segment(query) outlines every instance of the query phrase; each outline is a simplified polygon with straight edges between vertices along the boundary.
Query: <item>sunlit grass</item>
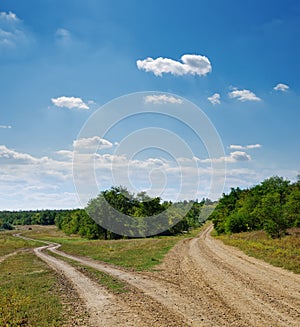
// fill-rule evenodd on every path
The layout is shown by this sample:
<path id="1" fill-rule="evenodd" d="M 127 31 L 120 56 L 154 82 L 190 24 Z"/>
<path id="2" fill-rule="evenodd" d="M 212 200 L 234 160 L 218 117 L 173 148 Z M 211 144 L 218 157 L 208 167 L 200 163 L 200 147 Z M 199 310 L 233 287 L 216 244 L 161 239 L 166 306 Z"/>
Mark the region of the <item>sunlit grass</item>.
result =
<path id="1" fill-rule="evenodd" d="M 164 256 L 180 239 L 180 237 L 165 237 L 161 238 L 156 238 L 127 240 L 95 241 L 74 242 L 61 240 L 62 245 L 61 250 L 72 254 L 89 257 L 98 260 L 129 268 L 133 268 L 137 270 L 146 270 L 151 268 L 162 261 Z"/>
<path id="2" fill-rule="evenodd" d="M 300 229 L 292 229 L 288 231 L 290 235 L 277 239 L 270 238 L 265 232 L 261 231 L 249 232 L 227 235 L 218 236 L 217 238 L 222 240 L 225 244 L 235 246 L 240 249 L 248 255 L 261 259 L 275 266 L 278 266 L 292 271 L 296 273 L 300 273 Z"/>
<path id="3" fill-rule="evenodd" d="M 103 286 L 110 291 L 114 292 L 115 293 L 122 293 L 127 292 L 127 284 L 103 272 L 97 270 L 91 267 L 85 265 L 74 260 L 64 257 L 58 254 L 54 253 L 49 250 L 48 249 L 48 254 L 66 262 L 78 269 L 78 270 Z"/>
<path id="4" fill-rule="evenodd" d="M 34 326 L 38 327 L 55 326 L 62 326 L 62 307 L 56 285 L 56 277 L 52 270 L 32 253 L 28 252 L 23 252 L 8 258 L 4 262 L 0 264 L 0 326 L 10 327 L 15 326 Z"/>
<path id="5" fill-rule="evenodd" d="M 19 238 L 13 237 L 11 233 L 0 232 L 0 257 L 21 249 L 30 248 L 36 247 L 40 245 L 40 243 L 31 241 L 27 241 Z"/>
<path id="6" fill-rule="evenodd" d="M 30 237 L 56 242 L 62 244 L 61 250 L 71 254 L 90 257 L 90 258 L 124 267 L 129 269 L 142 270 L 147 270 L 151 269 L 156 265 L 162 262 L 164 256 L 177 242 L 187 237 L 194 237 L 200 232 L 200 228 L 184 235 L 176 236 L 165 236 L 140 239 L 103 240 L 88 240 L 80 238 L 77 236 L 65 236 L 61 231 L 57 231 L 56 227 L 52 226 L 47 227 L 33 226 L 31 231 L 27 231 L 23 234 Z"/>

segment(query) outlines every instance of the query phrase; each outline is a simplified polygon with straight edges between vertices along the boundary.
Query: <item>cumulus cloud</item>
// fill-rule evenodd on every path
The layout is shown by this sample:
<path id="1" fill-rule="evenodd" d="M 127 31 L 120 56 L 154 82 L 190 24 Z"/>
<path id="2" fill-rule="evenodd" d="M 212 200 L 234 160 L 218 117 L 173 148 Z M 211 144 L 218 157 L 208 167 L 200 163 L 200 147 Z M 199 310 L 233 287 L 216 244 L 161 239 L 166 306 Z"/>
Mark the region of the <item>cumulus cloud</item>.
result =
<path id="1" fill-rule="evenodd" d="M 56 98 L 52 98 L 51 100 L 54 105 L 58 107 L 65 107 L 69 109 L 73 109 L 88 110 L 89 108 L 89 106 L 80 98 L 74 97 L 70 97 L 63 96 Z"/>
<path id="2" fill-rule="evenodd" d="M 10 125 L 0 125 L 0 129 L 10 129 L 13 127 Z"/>
<path id="3" fill-rule="evenodd" d="M 230 145 L 229 148 L 233 150 L 240 150 L 255 149 L 260 148 L 263 146 L 260 144 L 251 144 L 249 145 L 244 146 L 240 145 Z"/>
<path id="4" fill-rule="evenodd" d="M 0 159 L 2 160 L 21 161 L 25 162 L 32 163 L 36 162 L 36 159 L 30 155 L 28 154 L 18 152 L 12 149 L 7 148 L 5 145 L 0 145 Z"/>
<path id="5" fill-rule="evenodd" d="M 220 98 L 221 98 L 219 93 L 217 93 L 213 94 L 210 98 L 209 96 L 208 99 L 213 105 L 220 104 L 221 104 Z"/>
<path id="6" fill-rule="evenodd" d="M 217 163 L 221 162 L 234 163 L 244 161 L 248 161 L 252 160 L 251 156 L 245 152 L 243 151 L 233 151 L 235 152 L 231 152 L 229 155 L 218 158 L 214 158 L 200 159 L 195 157 L 195 160 L 199 162 L 200 163 Z"/>
<path id="7" fill-rule="evenodd" d="M 289 88 L 289 86 L 285 84 L 281 83 L 278 83 L 273 89 L 276 91 L 286 92 Z"/>
<path id="8" fill-rule="evenodd" d="M 70 161 L 60 161 L 54 160 L 48 157 L 36 157 L 30 154 L 14 150 L 9 148 L 4 145 L 0 145 L 0 164 L 1 172 L 0 195 L 0 208 L 9 210 L 16 209 L 58 208 L 71 207 L 78 207 L 75 191 L 73 192 L 73 200 L 69 202 L 68 194 L 69 190 L 73 190 L 72 173 L 72 165 Z"/>
<path id="9" fill-rule="evenodd" d="M 235 98 L 239 101 L 243 102 L 248 101 L 260 101 L 261 99 L 252 92 L 249 90 L 243 89 L 245 90 L 237 90 L 237 89 L 232 91 L 228 94 L 230 98 Z"/>
<path id="10" fill-rule="evenodd" d="M 96 149 L 100 150 L 113 147 L 113 144 L 109 141 L 98 136 L 92 136 L 94 137 L 87 138 L 83 138 L 76 140 L 73 142 L 73 146 L 75 149 L 76 150 L 91 150 Z"/>
<path id="11" fill-rule="evenodd" d="M 228 156 L 227 161 L 231 162 L 246 161 L 250 161 L 252 157 L 245 152 L 241 151 L 233 151 L 235 152 L 231 152 L 229 158 Z"/>
<path id="12" fill-rule="evenodd" d="M 15 21 L 13 22 L 19 21 L 19 20 L 15 13 L 9 11 L 8 13 L 4 12 L 0 12 L 0 21 Z"/>
<path id="13" fill-rule="evenodd" d="M 170 74 L 179 76 L 186 75 L 195 75 L 204 76 L 210 72 L 211 72 L 212 68 L 211 64 L 208 58 L 204 56 L 190 54 L 186 54 L 181 57 L 181 62 L 168 58 L 164 58 L 160 57 L 155 59 L 149 57 L 143 60 L 137 60 L 136 64 L 139 70 L 143 70 L 147 72 L 153 72 L 155 76 L 161 76 L 165 73 L 170 73 Z"/>
<path id="14" fill-rule="evenodd" d="M 162 104 L 168 103 L 175 104 L 182 104 L 183 102 L 180 98 L 176 98 L 176 97 L 164 94 L 160 95 L 150 95 L 145 97 L 145 103 Z"/>
<path id="15" fill-rule="evenodd" d="M 34 157 L 29 154 L 16 151 L 14 149 L 10 149 L 8 148 L 4 145 L 0 145 L 0 161 L 1 159 L 3 164 L 3 162 L 22 163 L 35 164 L 49 162 L 50 159 L 48 157 L 44 157 L 38 158 Z"/>
<path id="16" fill-rule="evenodd" d="M 56 151 L 55 153 L 62 157 L 69 159 L 71 159 L 73 156 L 73 151 L 67 150 L 58 150 L 60 151 Z"/>

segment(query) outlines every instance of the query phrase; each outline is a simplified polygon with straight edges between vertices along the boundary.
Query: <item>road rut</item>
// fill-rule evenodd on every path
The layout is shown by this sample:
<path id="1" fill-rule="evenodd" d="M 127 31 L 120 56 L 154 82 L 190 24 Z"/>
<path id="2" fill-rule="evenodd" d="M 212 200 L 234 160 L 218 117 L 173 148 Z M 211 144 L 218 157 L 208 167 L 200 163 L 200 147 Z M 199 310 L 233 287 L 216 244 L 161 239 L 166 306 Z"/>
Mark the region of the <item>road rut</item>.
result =
<path id="1" fill-rule="evenodd" d="M 93 290 L 83 284 L 79 292 L 86 293 L 86 301 L 93 311 L 104 312 L 108 307 L 106 303 L 110 303 L 110 309 L 104 314 L 111 315 L 121 310 L 128 312 L 125 320 L 127 325 L 120 322 L 122 315 L 115 314 L 115 321 L 111 320 L 109 326 L 116 326 L 120 324 L 124 326 L 212 326 L 251 326 L 255 327 L 278 326 L 300 326 L 300 276 L 280 268 L 274 267 L 262 261 L 249 257 L 237 249 L 227 246 L 210 236 L 212 224 L 202 230 L 197 238 L 186 239 L 178 243 L 166 256 L 163 263 L 157 267 L 157 271 L 137 273 L 84 257 L 75 256 L 58 250 L 59 245 L 46 246 L 55 253 L 111 275 L 127 283 L 140 292 L 138 303 L 129 297 L 118 300 L 114 300 L 109 293 L 95 294 L 95 284 Z M 46 255 L 49 265 L 55 265 L 56 259 L 42 252 L 43 248 L 35 251 L 39 256 Z M 78 276 L 65 275 L 78 284 L 88 277 L 81 276 L 78 283 Z M 97 305 L 93 304 L 93 299 L 98 296 Z M 138 309 L 139 322 L 134 314 Z M 135 310 L 129 308 L 131 302 Z"/>

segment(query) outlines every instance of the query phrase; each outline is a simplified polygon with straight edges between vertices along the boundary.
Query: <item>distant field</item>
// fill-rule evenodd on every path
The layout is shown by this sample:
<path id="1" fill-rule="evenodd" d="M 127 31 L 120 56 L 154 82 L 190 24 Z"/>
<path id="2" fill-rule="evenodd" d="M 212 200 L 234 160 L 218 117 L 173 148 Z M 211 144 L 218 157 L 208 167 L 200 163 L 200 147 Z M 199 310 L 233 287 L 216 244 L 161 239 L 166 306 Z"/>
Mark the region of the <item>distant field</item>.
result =
<path id="1" fill-rule="evenodd" d="M 236 234 L 217 236 L 218 239 L 222 240 L 225 244 L 238 247 L 248 255 L 261 259 L 273 265 L 288 269 L 296 273 L 300 273 L 300 228 L 289 229 L 289 235 L 286 236 L 279 239 L 272 239 L 266 235 L 266 233 L 262 231 L 248 232 Z"/>
<path id="2" fill-rule="evenodd" d="M 131 268 L 137 270 L 143 270 L 152 269 L 153 267 L 161 262 L 165 254 L 180 240 L 187 237 L 194 237 L 199 233 L 200 229 L 195 230 L 191 233 L 179 236 L 161 237 L 156 237 L 143 239 L 105 240 L 86 240 L 76 236 L 74 237 L 68 236 L 57 230 L 55 226 L 31 226 L 32 230 L 25 229 L 23 235 L 30 237 L 56 242 L 62 244 L 61 250 L 71 254 L 89 257 L 98 260 L 110 263 L 127 268 Z"/>
<path id="3" fill-rule="evenodd" d="M 21 227 L 24 229 L 22 233 L 30 237 L 52 241 L 62 244 L 61 250 L 71 254 L 90 257 L 94 259 L 137 270 L 143 270 L 152 269 L 161 262 L 165 254 L 180 240 L 187 237 L 194 237 L 199 233 L 200 229 L 196 230 L 189 234 L 181 236 L 165 237 L 158 237 L 143 239 L 121 240 L 89 240 L 83 239 L 77 236 L 67 236 L 54 226 L 29 226 L 33 229 L 28 231 L 28 227 Z M 300 229 L 290 229 L 290 234 L 280 239 L 271 239 L 262 231 L 248 232 L 236 234 L 218 236 L 217 238 L 221 240 L 228 245 L 236 246 L 247 254 L 254 257 L 261 259 L 273 265 L 288 269 L 296 273 L 300 273 Z"/>
<path id="4" fill-rule="evenodd" d="M 12 236 L 13 232 L 0 232 L 0 257 L 21 249 L 37 247 L 41 244 L 37 242 L 24 241 L 26 240 L 16 238 Z"/>

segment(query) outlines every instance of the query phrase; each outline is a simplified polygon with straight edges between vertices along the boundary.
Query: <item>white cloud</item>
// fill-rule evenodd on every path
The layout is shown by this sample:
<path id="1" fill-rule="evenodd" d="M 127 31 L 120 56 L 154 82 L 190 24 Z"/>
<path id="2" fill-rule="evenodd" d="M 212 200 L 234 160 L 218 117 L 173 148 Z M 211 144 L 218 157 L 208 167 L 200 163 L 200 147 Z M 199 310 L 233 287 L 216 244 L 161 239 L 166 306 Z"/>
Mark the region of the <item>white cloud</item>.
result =
<path id="1" fill-rule="evenodd" d="M 260 144 L 252 144 L 250 145 L 243 146 L 241 145 L 230 145 L 229 148 L 235 150 L 242 150 L 253 149 L 260 148 L 263 146 Z"/>
<path id="2" fill-rule="evenodd" d="M 136 64 L 137 64 L 138 69 L 143 70 L 147 72 L 153 72 L 155 76 L 162 76 L 163 73 L 168 73 L 179 76 L 186 75 L 196 75 L 203 76 L 211 72 L 212 68 L 211 64 L 208 58 L 204 56 L 198 55 L 186 54 L 181 57 L 181 62 L 168 58 L 163 58 L 161 57 L 154 59 L 150 57 L 144 60 L 137 60 Z"/>
<path id="3" fill-rule="evenodd" d="M 55 35 L 55 41 L 56 41 L 58 45 L 63 46 L 67 46 L 71 45 L 72 40 L 72 36 L 69 30 L 68 30 L 64 28 L 60 28 L 56 30 Z"/>
<path id="4" fill-rule="evenodd" d="M 13 127 L 10 125 L 0 125 L 0 129 L 10 129 Z"/>
<path id="5" fill-rule="evenodd" d="M 7 12 L 0 12 L 0 20 L 3 21 L 15 21 L 13 22 L 19 21 L 19 20 L 15 13 L 11 12 L 5 13 Z"/>
<path id="6" fill-rule="evenodd" d="M 53 98 L 51 100 L 52 102 L 55 106 L 60 107 L 65 107 L 69 109 L 78 109 L 85 110 L 89 109 L 89 107 L 86 103 L 85 104 L 81 98 L 74 97 L 70 97 L 62 96 L 63 97 Z"/>
<path id="7" fill-rule="evenodd" d="M 69 159 L 71 159 L 73 156 L 73 151 L 67 150 L 58 150 L 60 151 L 56 151 L 55 153 L 62 157 Z"/>
<path id="8" fill-rule="evenodd" d="M 9 160 L 11 162 L 20 162 L 20 161 L 24 163 L 36 163 L 37 161 L 37 159 L 32 156 L 28 154 L 18 152 L 12 149 L 7 148 L 5 145 L 0 145 L 0 160 L 5 160 L 5 161 Z"/>
<path id="9" fill-rule="evenodd" d="M 210 98 L 209 96 L 208 99 L 213 105 L 220 104 L 221 104 L 220 98 L 220 94 L 218 93 L 213 94 Z"/>
<path id="10" fill-rule="evenodd" d="M 8 13 L 4 12 L 0 12 L 0 55 L 6 55 L 11 58 L 16 55 L 24 55 L 26 52 L 26 50 L 32 50 L 33 39 L 29 32 L 26 29 L 22 21 L 17 17 L 15 13 L 9 12 Z M 22 50 L 23 51 L 17 51 L 15 50 Z"/>
<path id="11" fill-rule="evenodd" d="M 245 152 L 241 151 L 233 151 L 235 152 L 231 152 L 229 157 L 228 157 L 227 161 L 231 162 L 246 161 L 250 161 L 252 157 Z"/>
<path id="12" fill-rule="evenodd" d="M 62 28 L 58 28 L 60 29 L 57 29 L 55 34 L 56 34 L 57 37 L 62 38 L 69 38 L 70 36 L 70 32 L 66 29 Z"/>
<path id="13" fill-rule="evenodd" d="M 233 151 L 235 152 L 231 152 L 229 155 L 222 157 L 218 158 L 214 158 L 200 159 L 195 157 L 194 159 L 200 163 L 217 163 L 221 162 L 234 163 L 242 161 L 250 161 L 252 160 L 251 156 L 246 153 L 247 152 L 239 151 Z"/>
<path id="14" fill-rule="evenodd" d="M 237 90 L 237 89 L 228 93 L 229 97 L 231 98 L 235 98 L 239 101 L 243 102 L 248 101 L 260 101 L 261 99 L 254 94 L 254 93 L 249 90 L 243 89 L 245 90 Z"/>
<path id="15" fill-rule="evenodd" d="M 169 96 L 169 95 L 164 94 L 162 95 L 150 95 L 145 97 L 145 103 L 162 104 L 168 103 L 175 104 L 181 104 L 184 102 L 179 98 L 177 98 L 173 96 Z"/>
<path id="16" fill-rule="evenodd" d="M 226 191 L 230 191 L 230 187 L 247 187 L 255 184 L 267 177 L 275 175 L 290 176 L 297 176 L 297 171 L 290 172 L 274 171 L 269 168 L 262 170 L 253 169 L 250 156 L 245 151 L 233 151 L 229 155 L 219 158 L 206 159 L 202 160 L 197 158 L 177 158 L 173 160 L 153 157 L 132 160 L 123 155 L 104 153 L 87 158 L 83 155 L 83 160 L 80 164 L 80 172 L 83 179 L 83 183 L 89 187 L 91 181 L 87 173 L 93 161 L 93 178 L 96 178 L 100 190 L 108 188 L 114 185 L 125 185 L 132 189 L 136 194 L 136 190 L 145 190 L 154 197 L 160 195 L 164 199 L 175 200 L 180 186 L 184 184 L 183 198 L 190 199 L 206 197 L 209 193 L 210 189 L 212 174 L 222 183 L 222 174 L 225 173 L 221 169 L 213 171 L 210 165 L 212 161 L 229 163 L 226 174 Z M 57 151 L 56 155 L 61 155 L 61 161 L 46 157 L 36 157 L 30 154 L 16 151 L 1 144 L 0 149 L 0 166 L 1 170 L 0 191 L 0 209 L 24 209 L 78 207 L 80 205 L 76 199 L 76 192 L 73 185 L 72 164 L 70 157 L 73 151 L 63 150 Z M 81 146 L 94 144 L 93 138 L 81 139 Z M 110 142 L 104 140 L 101 145 L 111 146 Z M 198 190 L 196 183 L 199 176 L 201 180 Z M 249 162 L 246 168 L 240 166 L 244 162 Z M 254 144 L 254 149 L 258 146 Z M 249 145 L 244 147 L 253 147 Z"/>
<path id="17" fill-rule="evenodd" d="M 73 146 L 75 149 L 76 150 L 91 150 L 95 149 L 100 150 L 113 147 L 113 144 L 109 141 L 98 136 L 92 136 L 94 137 L 87 138 L 83 138 L 76 140 L 73 142 Z"/>
<path id="18" fill-rule="evenodd" d="M 273 89 L 276 91 L 286 92 L 289 88 L 289 86 L 285 84 L 281 83 L 278 83 Z"/>

